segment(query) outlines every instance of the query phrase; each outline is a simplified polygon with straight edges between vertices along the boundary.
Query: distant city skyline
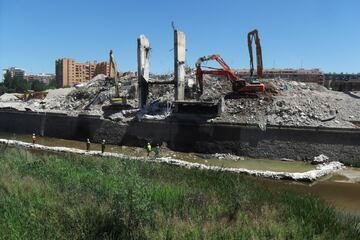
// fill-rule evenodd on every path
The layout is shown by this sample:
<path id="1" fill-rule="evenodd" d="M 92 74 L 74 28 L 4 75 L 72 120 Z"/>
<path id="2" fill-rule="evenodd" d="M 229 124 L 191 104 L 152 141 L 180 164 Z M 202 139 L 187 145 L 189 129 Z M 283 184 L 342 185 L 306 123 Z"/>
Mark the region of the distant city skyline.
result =
<path id="1" fill-rule="evenodd" d="M 185 32 L 187 40 L 187 65 L 193 66 L 198 57 L 215 53 L 219 53 L 232 68 L 247 68 L 249 64 L 246 38 L 247 32 L 255 28 L 259 30 L 263 48 L 264 68 L 319 68 L 325 72 L 341 72 L 356 73 L 360 72 L 360 35 L 359 28 L 360 16 L 358 12 L 360 1 L 350 0 L 342 2 L 333 0 L 275 1 L 260 0 L 248 2 L 225 0 L 221 2 L 210 0 L 205 3 L 187 0 L 179 2 L 172 1 L 158 2 L 139 0 L 125 2 L 111 1 L 89 1 L 81 0 L 75 1 L 65 0 L 60 2 L 40 0 L 27 1 L 23 0 L 12 1 L 8 0 L 0 0 L 0 70 L 15 66 L 32 73 L 55 73 L 55 59 L 67 57 L 80 62 L 93 61 L 103 62 L 108 60 L 108 53 L 110 49 L 114 50 L 120 71 L 136 71 L 136 38 L 143 33 L 149 38 L 152 49 L 151 54 L 151 73 L 171 73 L 173 69 L 173 38 L 171 22 L 175 22 L 176 27 Z"/>

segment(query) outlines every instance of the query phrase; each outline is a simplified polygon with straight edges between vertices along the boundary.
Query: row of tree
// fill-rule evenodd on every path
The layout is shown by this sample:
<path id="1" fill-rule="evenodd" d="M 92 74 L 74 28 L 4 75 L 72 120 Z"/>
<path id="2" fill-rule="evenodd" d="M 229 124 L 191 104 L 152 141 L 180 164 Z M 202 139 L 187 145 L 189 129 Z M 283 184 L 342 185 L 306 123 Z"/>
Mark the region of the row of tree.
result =
<path id="1" fill-rule="evenodd" d="M 43 91 L 47 89 L 52 89 L 56 87 L 55 81 L 52 81 L 48 84 L 38 80 L 36 80 L 29 82 L 22 78 L 16 77 L 17 76 L 12 77 L 10 73 L 8 72 L 4 74 L 4 81 L 0 83 L 0 94 L 7 93 L 12 93 L 16 92 L 19 93 L 23 93 L 29 90 L 38 91 Z"/>

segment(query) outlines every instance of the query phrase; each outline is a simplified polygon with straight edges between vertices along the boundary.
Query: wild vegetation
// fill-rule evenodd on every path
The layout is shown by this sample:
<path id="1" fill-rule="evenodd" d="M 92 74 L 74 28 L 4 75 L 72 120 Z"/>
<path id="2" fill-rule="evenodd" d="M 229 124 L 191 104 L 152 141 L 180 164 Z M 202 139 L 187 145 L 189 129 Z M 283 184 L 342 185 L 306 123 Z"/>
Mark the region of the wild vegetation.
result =
<path id="1" fill-rule="evenodd" d="M 47 89 L 51 89 L 55 88 L 55 81 L 53 81 L 48 84 L 45 83 L 39 80 L 35 80 L 31 82 L 32 83 L 26 81 L 25 79 L 17 77 L 12 77 L 9 73 L 5 73 L 4 76 L 4 81 L 0 83 L 0 95 L 4 93 L 15 93 L 13 92 L 21 93 L 25 92 L 29 90 L 38 91 L 43 91 Z"/>
<path id="2" fill-rule="evenodd" d="M 40 152 L 34 152 L 16 148 L 9 148 L 1 152 L 0 159 L 0 239 L 7 239 L 360 239 L 359 219 L 340 215 L 332 208 L 317 198 L 286 192 L 271 191 L 255 182 L 252 178 L 228 173 L 185 169 L 164 165 L 117 159 L 74 155 L 57 155 Z"/>

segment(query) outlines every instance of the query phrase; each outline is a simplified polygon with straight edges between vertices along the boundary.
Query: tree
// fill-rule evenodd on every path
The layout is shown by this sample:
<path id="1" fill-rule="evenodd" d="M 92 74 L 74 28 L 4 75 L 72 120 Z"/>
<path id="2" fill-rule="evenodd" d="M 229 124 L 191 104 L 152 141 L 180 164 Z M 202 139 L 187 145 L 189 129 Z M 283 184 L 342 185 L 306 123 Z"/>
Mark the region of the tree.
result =
<path id="1" fill-rule="evenodd" d="M 57 88 L 57 84 L 56 79 L 52 79 L 52 81 L 51 79 L 48 85 L 48 89 L 56 89 Z"/>
<path id="2" fill-rule="evenodd" d="M 12 82 L 12 78 L 10 73 L 8 72 L 7 71 L 4 75 L 4 87 L 8 90 L 12 89 L 11 88 Z"/>
<path id="3" fill-rule="evenodd" d="M 8 71 L 4 76 L 4 86 L 6 87 L 6 91 L 9 92 L 24 92 L 28 90 L 29 89 L 28 82 L 22 78 L 16 77 L 11 77 L 11 75 Z"/>
<path id="4" fill-rule="evenodd" d="M 7 89 L 4 83 L 2 83 L 4 82 L 0 83 L 0 95 L 1 95 L 7 92 Z"/>
<path id="5" fill-rule="evenodd" d="M 48 86 L 47 85 L 47 84 L 41 81 L 37 80 L 33 80 L 31 84 L 31 89 L 35 91 L 42 91 L 46 90 Z"/>

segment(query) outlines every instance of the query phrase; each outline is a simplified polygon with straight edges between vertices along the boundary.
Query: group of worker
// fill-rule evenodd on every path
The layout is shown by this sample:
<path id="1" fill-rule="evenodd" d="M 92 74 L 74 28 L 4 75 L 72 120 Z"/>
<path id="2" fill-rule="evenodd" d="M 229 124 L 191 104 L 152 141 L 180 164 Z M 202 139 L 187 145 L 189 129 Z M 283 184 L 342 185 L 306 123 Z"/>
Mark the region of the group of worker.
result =
<path id="1" fill-rule="evenodd" d="M 148 158 L 153 150 L 154 153 L 154 157 L 157 158 L 160 156 L 160 147 L 158 143 L 154 149 L 153 149 L 149 141 L 146 146 L 147 156 Z M 104 153 L 105 151 L 106 145 L 106 141 L 104 140 L 102 140 L 101 145 L 101 153 Z M 89 138 L 87 138 L 86 143 L 86 151 L 90 151 L 91 143 Z M 33 133 L 32 136 L 32 143 L 35 144 L 37 139 L 35 133 Z"/>
<path id="2" fill-rule="evenodd" d="M 104 153 L 105 151 L 106 145 L 106 141 L 103 139 L 101 143 L 101 152 Z M 86 151 L 90 151 L 90 147 L 91 143 L 89 139 L 90 138 L 87 138 L 86 143 Z"/>
<path id="3" fill-rule="evenodd" d="M 154 149 L 152 149 L 151 143 L 150 145 L 150 142 L 148 142 L 146 147 L 147 153 L 147 157 L 149 157 L 152 151 L 154 152 L 154 157 L 157 158 L 160 156 L 160 147 L 158 143 Z"/>
<path id="4" fill-rule="evenodd" d="M 105 151 L 106 145 L 106 141 L 104 140 L 102 140 L 101 145 L 101 152 L 104 153 Z M 90 151 L 91 141 L 90 143 L 89 137 L 86 141 L 86 151 Z M 37 140 L 37 138 L 35 134 L 36 133 L 33 133 L 31 138 L 32 140 L 32 144 L 35 144 Z"/>

